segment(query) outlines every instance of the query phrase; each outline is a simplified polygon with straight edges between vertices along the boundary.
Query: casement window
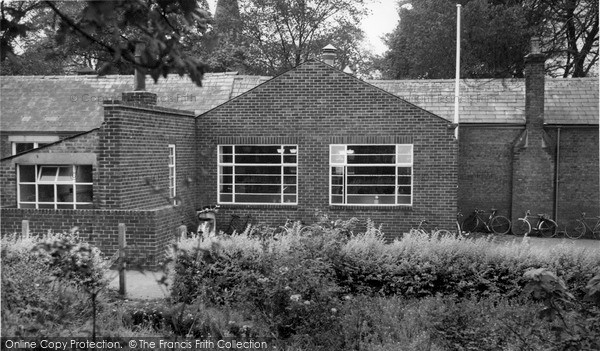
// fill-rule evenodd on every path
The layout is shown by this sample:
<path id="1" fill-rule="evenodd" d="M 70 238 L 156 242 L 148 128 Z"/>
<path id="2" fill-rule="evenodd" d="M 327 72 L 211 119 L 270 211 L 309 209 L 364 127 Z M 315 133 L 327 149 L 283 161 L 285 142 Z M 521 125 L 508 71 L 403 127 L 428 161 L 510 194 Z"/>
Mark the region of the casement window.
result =
<path id="1" fill-rule="evenodd" d="M 80 209 L 93 208 L 93 190 L 92 165 L 19 165 L 17 168 L 18 190 L 18 208 L 59 209 Z"/>
<path id="2" fill-rule="evenodd" d="M 218 150 L 218 192 L 219 203 L 226 204 L 297 204 L 297 189 L 298 149 L 297 145 L 219 145 Z"/>
<path id="3" fill-rule="evenodd" d="M 11 144 L 11 154 L 14 155 L 44 146 L 51 143 L 55 142 L 59 140 L 59 136 L 9 136 L 9 140 Z"/>
<path id="4" fill-rule="evenodd" d="M 330 205 L 365 205 L 380 206 L 401 205 L 408 206 L 412 205 L 412 188 L 413 148 L 412 144 L 356 145 L 335 144 L 330 146 Z"/>
<path id="5" fill-rule="evenodd" d="M 169 157 L 168 161 L 169 173 L 169 195 L 172 200 L 176 197 L 176 147 L 173 143 L 168 145 L 169 151 Z"/>

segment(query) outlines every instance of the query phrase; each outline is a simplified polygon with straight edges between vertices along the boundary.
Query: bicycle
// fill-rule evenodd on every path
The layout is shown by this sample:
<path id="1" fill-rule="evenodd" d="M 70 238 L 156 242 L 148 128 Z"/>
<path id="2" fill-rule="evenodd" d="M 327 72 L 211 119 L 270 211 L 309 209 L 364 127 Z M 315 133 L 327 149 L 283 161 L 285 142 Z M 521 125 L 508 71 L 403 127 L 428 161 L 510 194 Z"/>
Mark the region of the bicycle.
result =
<path id="1" fill-rule="evenodd" d="M 215 235 L 216 231 L 216 227 L 215 223 L 216 215 L 220 207 L 219 205 L 212 205 L 210 206 L 206 206 L 201 209 L 203 210 L 197 211 L 197 216 L 199 223 L 198 227 L 195 233 L 200 236 L 209 235 Z"/>
<path id="2" fill-rule="evenodd" d="M 245 232 L 251 224 L 251 215 L 249 214 L 244 217 L 241 217 L 232 213 L 229 225 L 225 233 L 232 235 L 235 233 L 240 234 Z"/>
<path id="3" fill-rule="evenodd" d="M 581 212 L 581 218 L 575 220 L 575 224 L 572 230 L 565 230 L 565 234 L 572 239 L 578 239 L 584 236 L 587 232 L 591 232 L 593 237 L 600 239 L 600 216 L 596 216 L 597 221 L 593 228 L 586 223 L 586 212 Z"/>
<path id="4" fill-rule="evenodd" d="M 538 214 L 537 218 L 538 222 L 533 227 L 529 219 L 531 215 L 528 209 L 524 218 L 520 218 L 513 224 L 512 231 L 514 235 L 519 236 L 528 235 L 535 232 L 544 237 L 552 237 L 556 235 L 558 227 L 556 222 L 549 218 L 544 214 Z"/>
<path id="5" fill-rule="evenodd" d="M 461 228 L 465 231 L 471 233 L 483 230 L 489 233 L 493 233 L 499 235 L 505 235 L 510 231 L 511 225 L 511 221 L 507 218 L 497 214 L 497 210 L 492 208 L 487 220 L 480 215 L 486 212 L 482 210 L 475 209 L 473 213 L 463 221 Z"/>
<path id="6" fill-rule="evenodd" d="M 420 222 L 416 229 L 413 228 L 411 231 L 414 231 L 423 235 L 425 235 L 430 236 L 428 235 L 437 236 L 444 236 L 451 235 L 453 234 L 449 231 L 444 229 L 438 229 L 437 227 L 432 230 L 429 230 L 428 225 L 429 227 L 429 221 L 424 219 L 420 221 Z"/>

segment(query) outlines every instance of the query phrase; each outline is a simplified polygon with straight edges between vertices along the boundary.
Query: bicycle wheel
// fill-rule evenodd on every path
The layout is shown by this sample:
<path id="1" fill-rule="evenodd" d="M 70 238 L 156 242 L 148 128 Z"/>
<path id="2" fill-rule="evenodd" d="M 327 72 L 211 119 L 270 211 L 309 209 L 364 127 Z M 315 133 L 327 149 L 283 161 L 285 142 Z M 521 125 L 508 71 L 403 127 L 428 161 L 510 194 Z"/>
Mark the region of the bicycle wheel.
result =
<path id="1" fill-rule="evenodd" d="M 531 231 L 531 226 L 529 222 L 523 219 L 518 219 L 512 226 L 512 233 L 517 236 L 519 236 L 528 235 Z"/>
<path id="2" fill-rule="evenodd" d="M 575 225 L 574 225 L 569 229 L 565 231 L 565 232 L 567 236 L 568 237 L 572 239 L 578 239 L 585 235 L 586 229 L 585 225 L 584 224 L 581 220 L 577 219 Z"/>
<path id="3" fill-rule="evenodd" d="M 540 232 L 543 237 L 553 237 L 556 235 L 558 227 L 556 223 L 553 220 L 549 219 L 544 219 L 544 220 L 540 222 L 538 227 Z"/>
<path id="4" fill-rule="evenodd" d="M 466 218 L 463 222 L 462 226 L 462 230 L 463 230 L 469 233 L 475 232 L 475 231 L 481 224 L 480 220 L 476 217 L 471 216 L 471 217 Z"/>
<path id="5" fill-rule="evenodd" d="M 595 239 L 600 239 L 600 222 L 598 222 L 593 229 L 593 237 L 597 238 Z"/>
<path id="6" fill-rule="evenodd" d="M 453 236 L 453 235 L 449 230 L 441 229 L 442 230 L 437 230 L 435 233 L 436 236 L 441 237 L 449 236 Z"/>
<path id="7" fill-rule="evenodd" d="M 509 219 L 503 216 L 495 216 L 490 222 L 490 227 L 494 233 L 498 235 L 502 235 L 507 234 L 510 230 L 511 223 Z"/>

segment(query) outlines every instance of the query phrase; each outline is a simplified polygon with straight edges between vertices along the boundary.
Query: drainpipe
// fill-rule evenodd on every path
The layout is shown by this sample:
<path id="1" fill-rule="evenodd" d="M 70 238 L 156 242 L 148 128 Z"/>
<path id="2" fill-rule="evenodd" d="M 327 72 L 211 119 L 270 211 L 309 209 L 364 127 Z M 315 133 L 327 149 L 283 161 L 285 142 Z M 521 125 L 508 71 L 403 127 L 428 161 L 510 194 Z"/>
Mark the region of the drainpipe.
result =
<path id="1" fill-rule="evenodd" d="M 558 224 L 558 218 L 559 196 L 559 176 L 560 154 L 560 141 L 561 127 L 558 127 L 557 132 L 556 152 L 555 173 L 555 177 L 554 210 L 554 219 Z"/>

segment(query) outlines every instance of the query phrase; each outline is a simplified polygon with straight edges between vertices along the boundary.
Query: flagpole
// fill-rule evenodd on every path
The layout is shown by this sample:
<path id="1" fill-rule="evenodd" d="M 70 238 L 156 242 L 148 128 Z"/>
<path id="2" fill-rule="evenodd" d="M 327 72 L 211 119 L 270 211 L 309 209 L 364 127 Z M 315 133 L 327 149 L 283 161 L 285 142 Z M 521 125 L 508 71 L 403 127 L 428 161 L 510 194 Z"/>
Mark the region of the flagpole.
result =
<path id="1" fill-rule="evenodd" d="M 461 16 L 461 5 L 457 3 L 457 15 L 456 38 L 456 62 L 455 85 L 455 100 L 454 119 L 453 123 L 455 124 L 455 138 L 458 139 L 459 109 L 459 92 L 460 70 L 460 30 L 461 22 L 460 24 Z"/>

